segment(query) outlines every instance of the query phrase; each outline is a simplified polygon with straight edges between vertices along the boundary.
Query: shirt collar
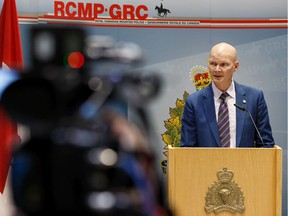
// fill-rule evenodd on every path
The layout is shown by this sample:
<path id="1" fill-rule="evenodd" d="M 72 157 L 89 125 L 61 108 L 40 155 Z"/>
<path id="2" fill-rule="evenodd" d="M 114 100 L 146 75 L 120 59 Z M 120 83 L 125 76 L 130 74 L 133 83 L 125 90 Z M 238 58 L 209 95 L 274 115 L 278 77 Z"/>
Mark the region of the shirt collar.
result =
<path id="1" fill-rule="evenodd" d="M 223 92 L 217 88 L 213 82 L 212 83 L 212 88 L 214 96 L 214 99 L 218 100 Z M 233 79 L 231 83 L 231 84 L 227 90 L 226 91 L 229 95 L 231 97 L 235 99 L 235 87 Z"/>

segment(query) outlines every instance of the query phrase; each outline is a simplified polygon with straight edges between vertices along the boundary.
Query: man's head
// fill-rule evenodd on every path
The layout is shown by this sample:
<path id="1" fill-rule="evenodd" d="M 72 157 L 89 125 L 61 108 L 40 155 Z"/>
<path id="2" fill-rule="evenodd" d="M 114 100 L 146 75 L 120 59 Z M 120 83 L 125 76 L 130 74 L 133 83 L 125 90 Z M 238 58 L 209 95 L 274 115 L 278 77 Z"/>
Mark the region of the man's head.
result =
<path id="1" fill-rule="evenodd" d="M 225 43 L 219 43 L 212 47 L 209 58 L 208 63 L 208 67 L 212 80 L 216 86 L 216 87 L 222 91 L 226 91 L 229 87 L 232 81 L 233 75 L 234 72 L 238 70 L 239 64 L 237 57 L 237 51 L 234 47 L 229 44 Z"/>

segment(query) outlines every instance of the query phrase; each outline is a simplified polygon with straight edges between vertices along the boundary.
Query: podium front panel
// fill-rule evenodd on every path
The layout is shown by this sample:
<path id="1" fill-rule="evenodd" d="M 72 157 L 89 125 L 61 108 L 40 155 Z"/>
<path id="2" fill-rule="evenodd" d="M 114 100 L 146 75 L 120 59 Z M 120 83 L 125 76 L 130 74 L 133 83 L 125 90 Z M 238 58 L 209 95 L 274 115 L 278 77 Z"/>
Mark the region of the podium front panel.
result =
<path id="1" fill-rule="evenodd" d="M 167 171 L 168 195 L 169 203 L 175 216 L 210 216 L 214 215 L 221 216 L 281 216 L 282 200 L 282 149 L 278 147 L 272 148 L 183 148 L 170 148 L 168 150 L 168 167 Z M 231 181 L 233 185 L 237 185 L 243 193 L 244 203 L 245 208 L 244 212 L 237 211 L 233 213 L 227 210 L 207 212 L 205 209 L 206 199 L 214 185 L 220 184 L 217 173 L 226 168 L 234 173 Z"/>

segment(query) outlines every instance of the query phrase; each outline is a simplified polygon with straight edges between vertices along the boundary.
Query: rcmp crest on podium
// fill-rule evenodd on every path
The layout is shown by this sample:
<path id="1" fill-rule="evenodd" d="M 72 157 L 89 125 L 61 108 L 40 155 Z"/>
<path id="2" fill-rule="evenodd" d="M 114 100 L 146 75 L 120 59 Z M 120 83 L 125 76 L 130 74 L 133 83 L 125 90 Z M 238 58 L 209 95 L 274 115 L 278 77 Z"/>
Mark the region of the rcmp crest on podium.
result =
<path id="1" fill-rule="evenodd" d="M 228 168 L 222 168 L 224 169 L 217 172 L 217 176 L 219 180 L 218 182 L 214 182 L 211 186 L 208 187 L 208 191 L 205 198 L 206 202 L 205 205 L 205 209 L 206 213 L 209 213 L 214 211 L 216 213 L 223 211 L 229 211 L 233 213 L 238 212 L 243 213 L 245 210 L 243 193 L 241 189 L 235 181 L 232 181 L 234 174 L 232 171 L 227 169 Z"/>

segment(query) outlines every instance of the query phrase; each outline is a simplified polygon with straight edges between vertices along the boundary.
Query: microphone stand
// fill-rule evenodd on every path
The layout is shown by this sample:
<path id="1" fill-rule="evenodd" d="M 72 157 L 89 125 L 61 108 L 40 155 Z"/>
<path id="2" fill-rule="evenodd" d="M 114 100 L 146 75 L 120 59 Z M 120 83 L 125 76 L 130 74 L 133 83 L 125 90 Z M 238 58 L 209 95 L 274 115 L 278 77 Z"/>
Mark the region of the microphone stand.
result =
<path id="1" fill-rule="evenodd" d="M 262 143 L 262 144 L 264 148 L 264 142 L 260 133 L 251 114 L 247 109 L 237 104 L 234 104 L 234 106 L 243 111 L 246 111 L 248 113 L 251 120 L 254 126 L 255 130 L 256 130 L 259 137 Z M 254 147 L 256 147 L 255 144 L 254 142 Z"/>

